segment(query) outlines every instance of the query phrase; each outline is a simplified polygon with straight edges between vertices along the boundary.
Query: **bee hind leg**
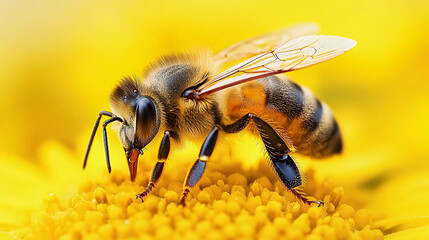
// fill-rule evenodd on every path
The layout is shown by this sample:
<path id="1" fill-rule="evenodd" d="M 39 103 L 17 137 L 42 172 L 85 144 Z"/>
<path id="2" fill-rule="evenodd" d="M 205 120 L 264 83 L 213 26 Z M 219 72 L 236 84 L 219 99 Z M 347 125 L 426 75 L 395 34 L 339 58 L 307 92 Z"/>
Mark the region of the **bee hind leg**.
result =
<path id="1" fill-rule="evenodd" d="M 188 172 L 184 183 L 183 190 L 181 195 L 180 200 L 177 205 L 185 206 L 185 201 L 190 192 L 191 188 L 195 186 L 202 176 L 204 172 L 206 167 L 206 163 L 210 158 L 214 149 L 217 139 L 219 129 L 218 127 L 214 127 L 205 140 L 200 150 L 199 157 Z"/>
<path id="2" fill-rule="evenodd" d="M 290 155 L 286 153 L 282 154 L 278 154 L 274 160 L 270 155 L 271 161 L 277 175 L 280 180 L 296 198 L 308 205 L 315 204 L 319 206 L 324 205 L 324 203 L 320 201 L 309 200 L 309 199 L 306 195 L 301 189 L 302 182 L 300 173 L 294 161 Z"/>
<path id="3" fill-rule="evenodd" d="M 270 125 L 261 119 L 254 115 L 251 116 L 256 125 L 265 146 L 273 167 L 277 175 L 280 180 L 296 198 L 309 205 L 314 204 L 323 205 L 323 202 L 317 201 L 312 201 L 308 199 L 306 195 L 299 190 L 299 188 L 302 184 L 301 175 L 297 166 L 294 160 L 289 154 L 291 152 L 290 150 L 284 141 Z"/>
<path id="4" fill-rule="evenodd" d="M 143 198 L 145 197 L 152 191 L 156 184 L 159 180 L 162 174 L 164 166 L 169 154 L 170 150 L 170 139 L 173 132 L 167 131 L 165 131 L 164 136 L 161 142 L 158 154 L 158 157 L 157 162 L 153 169 L 151 177 L 147 187 L 146 188 L 142 193 L 136 195 L 136 199 L 140 198 L 143 203 Z"/>
<path id="5" fill-rule="evenodd" d="M 309 200 L 305 194 L 301 192 L 299 188 L 302 184 L 301 174 L 295 162 L 289 154 L 291 152 L 286 143 L 269 124 L 253 114 L 247 114 L 236 122 L 230 125 L 222 126 L 225 132 L 234 133 L 243 130 L 251 119 L 255 122 L 256 126 L 264 144 L 270 159 L 272 165 L 279 179 L 288 190 L 297 198 L 306 204 L 310 205 L 313 204 L 323 205 L 323 202 Z"/>

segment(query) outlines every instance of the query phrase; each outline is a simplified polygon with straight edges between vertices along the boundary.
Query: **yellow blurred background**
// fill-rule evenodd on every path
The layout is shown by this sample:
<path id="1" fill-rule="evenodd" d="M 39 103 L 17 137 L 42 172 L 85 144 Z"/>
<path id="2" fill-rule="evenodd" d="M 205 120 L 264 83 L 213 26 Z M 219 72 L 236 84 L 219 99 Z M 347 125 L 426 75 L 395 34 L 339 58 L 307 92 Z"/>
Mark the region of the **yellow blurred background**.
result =
<path id="1" fill-rule="evenodd" d="M 85 145 L 99 110 L 108 110 L 108 95 L 123 75 L 140 75 L 147 64 L 162 55 L 174 52 L 185 52 L 196 48 L 220 50 L 238 41 L 300 22 L 314 22 L 320 26 L 322 34 L 343 36 L 355 39 L 358 43 L 354 49 L 342 56 L 323 64 L 288 74 L 295 81 L 308 87 L 335 112 L 344 136 L 345 146 L 344 155 L 329 160 L 311 163 L 320 178 L 330 177 L 346 187 L 362 193 L 360 201 L 366 207 L 386 216 L 412 216 L 429 214 L 427 203 L 418 201 L 427 198 L 429 163 L 429 106 L 429 74 L 427 58 L 429 54 L 429 4 L 428 0 L 406 1 L 352 1 L 348 0 L 306 1 L 196 1 L 66 1 L 0 1 L 0 156 L 3 164 L 16 158 L 25 160 L 36 166 L 41 162 L 41 147 L 47 142 L 58 142 L 71 152 L 76 163 L 75 168 L 80 168 Z M 118 147 L 114 134 L 110 132 L 112 148 Z M 13 191 L 7 190 L 2 184 L 1 194 L 15 195 Z"/>

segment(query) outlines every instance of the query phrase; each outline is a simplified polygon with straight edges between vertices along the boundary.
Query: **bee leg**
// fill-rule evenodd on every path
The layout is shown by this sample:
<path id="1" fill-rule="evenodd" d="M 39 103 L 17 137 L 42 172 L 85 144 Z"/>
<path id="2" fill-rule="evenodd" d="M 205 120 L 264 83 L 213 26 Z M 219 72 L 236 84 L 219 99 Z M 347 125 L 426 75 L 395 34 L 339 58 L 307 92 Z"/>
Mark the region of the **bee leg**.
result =
<path id="1" fill-rule="evenodd" d="M 309 205 L 313 203 L 319 205 L 323 205 L 323 202 L 309 200 L 303 193 L 299 191 L 298 187 L 302 185 L 301 175 L 295 162 L 289 154 L 291 152 L 287 145 L 283 140 L 271 126 L 260 118 L 253 114 L 247 114 L 236 122 L 230 125 L 222 126 L 225 132 L 234 133 L 243 130 L 251 119 L 255 122 L 256 126 L 265 146 L 273 167 L 275 170 L 278 177 L 283 184 L 285 186 L 300 200 Z"/>
<path id="2" fill-rule="evenodd" d="M 307 198 L 303 193 L 299 191 L 298 187 L 302 185 L 301 175 L 298 168 L 296 164 L 292 158 L 289 154 L 291 151 L 283 140 L 270 125 L 261 119 L 254 115 L 253 114 L 252 118 L 256 125 L 267 151 L 273 166 L 275 170 L 278 177 L 285 186 L 300 200 L 306 204 L 311 205 L 312 203 L 320 205 L 323 205 L 323 202 L 317 201 L 312 201 Z"/>
<path id="3" fill-rule="evenodd" d="M 209 159 L 214 149 L 216 143 L 219 130 L 219 127 L 214 127 L 205 140 L 200 150 L 199 157 L 188 172 L 186 176 L 186 180 L 185 180 L 182 193 L 178 205 L 185 205 L 185 201 L 190 192 L 191 188 L 195 186 L 202 176 L 204 172 L 206 167 L 206 163 Z"/>
<path id="4" fill-rule="evenodd" d="M 141 193 L 136 195 L 136 199 L 140 198 L 143 202 L 143 198 L 149 194 L 152 191 L 156 184 L 159 180 L 162 174 L 164 166 L 169 154 L 170 150 L 170 140 L 172 132 L 168 131 L 165 131 L 164 136 L 161 142 L 158 155 L 158 159 L 156 164 L 153 169 L 151 177 L 147 187 L 146 187 L 145 191 Z"/>

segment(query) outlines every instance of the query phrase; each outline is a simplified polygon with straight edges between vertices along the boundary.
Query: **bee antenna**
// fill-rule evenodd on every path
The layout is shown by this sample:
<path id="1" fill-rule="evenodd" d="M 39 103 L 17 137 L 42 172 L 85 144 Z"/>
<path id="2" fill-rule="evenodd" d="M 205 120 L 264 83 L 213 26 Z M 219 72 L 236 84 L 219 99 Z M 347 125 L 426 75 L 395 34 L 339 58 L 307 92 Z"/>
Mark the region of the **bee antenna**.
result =
<path id="1" fill-rule="evenodd" d="M 110 172 L 111 174 L 110 156 L 109 157 L 108 141 L 106 128 L 107 124 L 117 121 L 123 122 L 123 120 L 119 117 L 113 117 L 103 122 L 103 131 L 104 145 L 105 149 L 106 161 L 109 174 Z"/>
<path id="2" fill-rule="evenodd" d="M 90 150 L 96 133 L 98 127 L 100 122 L 100 120 L 103 115 L 106 116 L 113 117 L 115 116 L 113 113 L 105 111 L 101 111 L 99 114 L 98 118 L 97 118 L 91 134 L 88 145 L 86 150 L 84 159 L 83 164 L 83 169 L 85 169 L 87 162 Z"/>

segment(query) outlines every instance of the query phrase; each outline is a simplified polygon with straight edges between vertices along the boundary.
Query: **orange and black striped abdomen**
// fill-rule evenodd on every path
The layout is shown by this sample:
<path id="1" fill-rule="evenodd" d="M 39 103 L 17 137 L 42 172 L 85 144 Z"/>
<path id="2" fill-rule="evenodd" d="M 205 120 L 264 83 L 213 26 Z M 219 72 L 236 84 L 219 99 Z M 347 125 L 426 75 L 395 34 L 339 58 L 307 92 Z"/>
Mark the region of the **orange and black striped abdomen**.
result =
<path id="1" fill-rule="evenodd" d="M 329 156 L 342 151 L 342 143 L 341 134 L 337 123 L 328 106 L 317 99 L 310 90 L 295 83 L 282 76 L 271 76 L 247 83 L 235 88 L 228 96 L 227 111 L 231 119 L 239 118 L 247 113 L 253 113 L 266 119 L 284 132 L 300 154 L 307 155 L 318 158 Z"/>

